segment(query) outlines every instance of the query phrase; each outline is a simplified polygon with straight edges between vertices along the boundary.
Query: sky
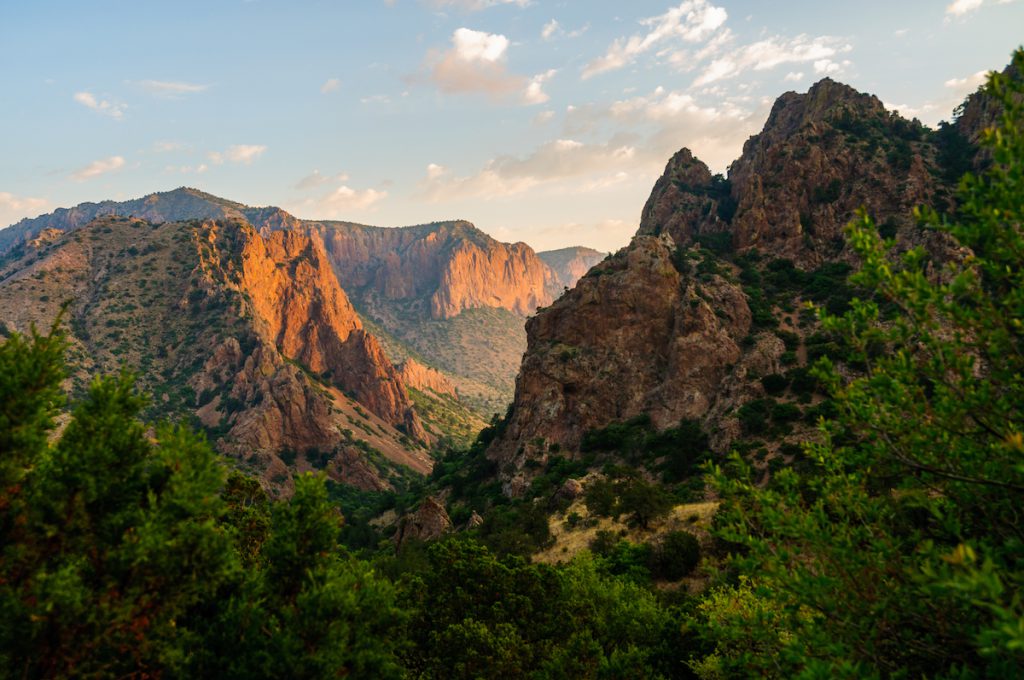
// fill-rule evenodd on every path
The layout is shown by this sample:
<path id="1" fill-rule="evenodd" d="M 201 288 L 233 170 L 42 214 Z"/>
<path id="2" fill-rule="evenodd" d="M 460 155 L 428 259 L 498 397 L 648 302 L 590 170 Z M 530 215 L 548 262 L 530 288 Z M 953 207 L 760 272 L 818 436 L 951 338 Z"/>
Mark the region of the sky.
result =
<path id="1" fill-rule="evenodd" d="M 524 241 L 539 251 L 578 244 L 611 251 L 626 244 L 636 229 L 646 197 L 672 154 L 686 145 L 715 172 L 726 172 L 747 138 L 760 130 L 777 95 L 790 90 L 801 92 L 826 75 L 878 96 L 887 106 L 934 126 L 982 82 L 986 70 L 1003 68 L 1024 37 L 1024 0 L 875 1 L 755 0 L 227 0 L 0 0 L 0 226 L 84 201 L 123 200 L 187 185 L 249 205 L 278 205 L 299 217 L 398 226 L 464 218 L 502 241 Z"/>

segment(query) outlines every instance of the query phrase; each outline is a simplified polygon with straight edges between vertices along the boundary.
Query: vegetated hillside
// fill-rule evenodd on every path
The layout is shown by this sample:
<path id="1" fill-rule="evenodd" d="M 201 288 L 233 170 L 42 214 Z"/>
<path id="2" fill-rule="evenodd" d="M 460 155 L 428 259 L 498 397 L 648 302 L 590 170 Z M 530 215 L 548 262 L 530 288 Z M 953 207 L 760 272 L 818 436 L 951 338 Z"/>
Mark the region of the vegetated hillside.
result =
<path id="1" fill-rule="evenodd" d="M 25 246 L 26 241 L 46 229 L 73 231 L 100 215 L 134 216 L 154 222 L 190 219 L 233 218 L 246 220 L 265 236 L 279 230 L 298 230 L 322 241 L 339 280 L 357 310 L 383 340 L 388 335 L 388 352 L 399 360 L 411 355 L 428 365 L 445 371 L 458 387 L 463 402 L 483 418 L 504 411 L 513 394 L 515 373 L 525 346 L 525 317 L 555 299 L 585 271 L 595 252 L 580 248 L 558 251 L 550 267 L 526 243 L 507 244 L 496 241 L 467 222 L 457 221 L 398 228 L 380 228 L 344 222 L 303 221 L 275 207 L 253 208 L 192 189 L 182 188 L 126 202 L 88 203 L 24 221 L 0 232 L 0 255 Z M 464 360 L 465 349 L 471 350 L 473 360 Z M 459 319 L 467 311 L 471 319 Z"/>
<path id="2" fill-rule="evenodd" d="M 862 205 L 877 219 L 882 233 L 904 247 L 923 245 L 938 262 L 957 256 L 944 234 L 924 231 L 912 219 L 912 209 L 919 204 L 949 205 L 954 168 L 972 160 L 974 149 L 954 125 L 938 133 L 886 111 L 878 99 L 825 78 L 804 94 L 788 93 L 778 98 L 761 134 L 750 138 L 726 178 L 715 176 L 685 148 L 674 156 L 655 186 L 632 243 L 590 271 L 575 288 L 527 322 L 528 343 L 510 416 L 488 451 L 508 495 L 521 496 L 545 467 L 561 457 L 579 458 L 590 433 L 638 417 L 649 419 L 654 432 L 696 421 L 705 432 L 715 453 L 737 448 L 751 453 L 762 470 L 792 462 L 796 443 L 807 439 L 818 416 L 828 406 L 807 372 L 809 363 L 836 348 L 803 305 L 809 301 L 841 312 L 855 292 L 844 282 L 852 257 L 841 231 Z"/>
<path id="3" fill-rule="evenodd" d="M 116 372 L 122 365 L 138 372 L 144 388 L 153 395 L 153 415 L 198 418 L 223 452 L 241 458 L 239 463 L 279 489 L 288 489 L 293 471 L 323 468 L 335 479 L 366 489 L 386 489 L 407 470 L 422 474 L 432 466 L 425 446 L 430 440 L 397 373 L 374 337 L 366 332 L 337 282 L 320 242 L 300 232 L 277 232 L 264 239 L 246 222 L 233 220 L 150 223 L 134 218 L 102 217 L 70 232 L 48 230 L 7 254 L 0 266 L 0 320 L 8 331 L 49 326 L 68 302 L 64 320 L 71 328 L 74 391 L 81 391 L 94 374 Z"/>

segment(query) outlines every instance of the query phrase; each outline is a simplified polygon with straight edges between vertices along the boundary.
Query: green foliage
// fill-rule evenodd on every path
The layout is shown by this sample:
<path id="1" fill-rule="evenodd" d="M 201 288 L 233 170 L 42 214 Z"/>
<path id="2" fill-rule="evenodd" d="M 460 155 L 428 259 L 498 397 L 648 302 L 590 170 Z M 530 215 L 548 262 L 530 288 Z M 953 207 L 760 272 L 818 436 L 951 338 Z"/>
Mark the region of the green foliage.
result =
<path id="1" fill-rule="evenodd" d="M 645 413 L 623 422 L 613 422 L 603 428 L 586 432 L 581 443 L 581 450 L 589 454 L 614 453 L 613 459 L 636 465 L 643 465 L 653 472 L 660 473 L 663 481 L 669 484 L 676 483 L 695 475 L 701 462 L 708 457 L 708 439 L 697 420 L 681 420 L 677 427 L 657 431 Z M 588 463 L 600 459 L 595 455 Z"/>
<path id="2" fill-rule="evenodd" d="M 984 132 L 982 142 L 994 161 L 983 176 L 961 180 L 958 216 L 952 224 L 927 209 L 918 215 L 926 226 L 946 232 L 971 253 L 936 277 L 922 250 L 891 254 L 865 214 L 848 229 L 850 244 L 864 262 L 854 281 L 874 294 L 871 300 L 854 300 L 845 315 L 823 314 L 823 327 L 864 371 L 852 376 L 822 358 L 816 374 L 834 397 L 834 419 L 823 426 L 823 441 L 807 446 L 812 471 L 779 470 L 768 487 L 757 486 L 747 465 L 735 457 L 728 470 L 713 468 L 714 482 L 725 502 L 716 526 L 720 540 L 737 548 L 732 565 L 744 575 L 738 585 L 718 589 L 701 604 L 694 624 L 705 645 L 692 667 L 702 678 L 753 674 L 777 677 L 1020 677 L 1024 672 L 1024 549 L 1019 510 L 1024 493 L 1024 241 L 1021 207 L 1024 197 L 1024 51 L 1017 50 L 1012 76 L 992 75 L 985 91 L 1003 107 L 997 128 Z M 883 316 L 880 300 L 894 311 Z"/>
<path id="3" fill-rule="evenodd" d="M 690 574 L 700 561 L 700 546 L 696 537 L 687 531 L 672 531 L 663 535 L 652 551 L 651 560 L 651 572 L 654 577 L 674 581 L 678 580 Z"/>
<path id="4" fill-rule="evenodd" d="M 429 548 L 429 565 L 406 589 L 406 607 L 415 613 L 406 628 L 412 643 L 403 658 L 412 676 L 426 678 L 531 677 L 614 678 L 653 678 L 674 676 L 678 665 L 672 644 L 678 635 L 671 611 L 659 604 L 650 590 L 603 572 L 598 562 L 583 556 L 560 568 L 530 563 L 520 558 L 498 558 L 478 544 L 464 539 L 450 539 Z"/>
<path id="5" fill-rule="evenodd" d="M 5 486 L 0 517 L 0 666 L 24 677 L 332 677 L 349 674 L 364 677 L 399 677 L 392 631 L 401 621 L 392 588 L 342 552 L 337 541 L 342 522 L 319 477 L 299 477 L 291 501 L 271 504 L 257 482 L 236 474 L 228 475 L 204 440 L 183 428 L 138 420 L 145 403 L 128 374 L 95 380 L 58 437 L 53 434 L 55 409 L 61 401 L 64 337 L 56 328 L 47 336 L 11 336 L 0 347 L 0 382 L 4 403 L 2 437 Z"/>

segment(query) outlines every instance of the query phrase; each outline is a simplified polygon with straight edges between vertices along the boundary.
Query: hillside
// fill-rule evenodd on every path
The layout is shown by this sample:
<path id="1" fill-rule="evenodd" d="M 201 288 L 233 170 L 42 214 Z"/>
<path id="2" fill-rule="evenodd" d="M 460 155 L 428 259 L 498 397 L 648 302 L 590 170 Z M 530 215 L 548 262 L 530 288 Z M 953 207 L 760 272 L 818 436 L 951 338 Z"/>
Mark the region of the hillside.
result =
<path id="1" fill-rule="evenodd" d="M 538 255 L 524 243 L 506 244 L 497 241 L 467 222 L 456 221 L 397 228 L 382 228 L 343 222 L 301 220 L 276 207 L 247 207 L 188 187 L 123 202 L 86 203 L 20 222 L 0 232 L 0 253 L 23 254 L 27 242 L 46 230 L 75 231 L 99 216 L 135 217 L 156 223 L 195 219 L 234 219 L 247 221 L 265 238 L 276 231 L 299 231 L 321 242 L 337 277 L 360 316 L 385 344 L 389 355 L 397 362 L 411 356 L 446 373 L 458 388 L 464 404 L 483 419 L 504 411 L 512 397 L 516 370 L 526 346 L 525 318 L 540 306 L 548 305 L 602 256 L 595 251 L 579 247 Z"/>
<path id="2" fill-rule="evenodd" d="M 807 376 L 808 363 L 835 347 L 802 306 L 809 301 L 840 312 L 854 293 L 845 282 L 852 256 L 841 231 L 862 205 L 875 217 L 884 236 L 895 238 L 901 248 L 922 245 L 939 262 L 957 256 L 944 234 L 922 231 L 911 217 L 917 204 L 947 205 L 952 191 L 953 166 L 965 163 L 950 151 L 972 149 L 956 127 L 935 132 L 886 110 L 878 99 L 825 78 L 805 94 L 787 93 L 778 98 L 761 133 L 748 140 L 726 178 L 715 176 L 686 148 L 669 161 L 643 211 L 640 227 L 631 244 L 592 269 L 575 288 L 527 322 L 528 348 L 518 377 L 514 405 L 501 435 L 487 450 L 508 495 L 521 496 L 546 466 L 563 457 L 578 458 L 592 433 L 633 418 L 648 418 L 655 431 L 695 421 L 708 436 L 711 449 L 720 454 L 736 447 L 751 454 L 762 471 L 791 461 L 796 444 L 810 437 L 824 397 Z M 972 120 L 971 104 L 961 120 Z"/>
<path id="3" fill-rule="evenodd" d="M 366 333 L 317 242 L 299 233 L 278 232 L 263 240 L 245 221 L 150 222 L 123 217 L 102 217 L 69 232 L 48 230 L 9 254 L 0 265 L 0 320 L 7 331 L 50 326 L 66 300 L 69 305 L 65 318 L 71 327 L 72 391 L 80 393 L 94 374 L 116 372 L 122 365 L 139 373 L 144 390 L 153 394 L 152 415 L 199 420 L 224 454 L 245 457 L 238 463 L 263 477 L 274 489 L 288 489 L 293 471 L 324 467 L 333 478 L 366 489 L 386 488 L 407 469 L 422 474 L 432 466 L 423 444 L 430 440 L 396 371 L 373 336 Z"/>

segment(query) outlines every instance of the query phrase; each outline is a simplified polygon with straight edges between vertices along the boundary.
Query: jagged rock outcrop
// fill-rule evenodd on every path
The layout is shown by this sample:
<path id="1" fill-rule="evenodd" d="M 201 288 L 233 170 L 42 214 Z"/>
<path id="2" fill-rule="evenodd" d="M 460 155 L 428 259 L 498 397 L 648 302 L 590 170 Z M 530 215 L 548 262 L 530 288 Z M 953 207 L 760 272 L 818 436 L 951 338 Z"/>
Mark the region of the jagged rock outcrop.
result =
<path id="1" fill-rule="evenodd" d="M 741 354 L 739 343 L 750 329 L 750 312 L 741 288 L 716 275 L 703 282 L 685 279 L 676 266 L 676 243 L 667 235 L 635 237 L 631 245 L 594 268 L 574 289 L 526 323 L 530 345 L 518 377 L 514 408 L 504 436 L 488 452 L 510 471 L 505 488 L 516 496 L 530 479 L 524 467 L 528 460 L 543 462 L 552 443 L 567 451 L 577 450 L 585 431 L 643 413 L 649 414 L 657 427 L 668 427 L 683 418 L 701 417 L 710 407 L 718 385 Z"/>
<path id="2" fill-rule="evenodd" d="M 414 514 L 403 517 L 399 522 L 394 538 L 396 549 L 400 549 L 404 545 L 411 540 L 424 541 L 435 540 L 452 531 L 452 522 L 443 505 L 434 497 L 428 496 Z"/>
<path id="3" fill-rule="evenodd" d="M 539 252 L 536 254 L 550 268 L 554 277 L 554 288 L 552 298 L 557 298 L 565 288 L 573 288 L 578 280 L 592 267 L 605 258 L 607 254 L 593 249 L 581 246 L 575 246 L 556 250 Z"/>
<path id="4" fill-rule="evenodd" d="M 815 326 L 795 323 L 801 295 L 795 288 L 788 298 L 768 302 L 757 287 L 739 281 L 739 266 L 720 259 L 716 254 L 757 254 L 743 261 L 750 277 L 772 262 L 804 271 L 852 260 L 841 231 L 862 205 L 874 216 L 884 233 L 903 246 L 924 245 L 938 261 L 955 255 L 943 234 L 923 231 L 913 221 L 912 208 L 951 194 L 939 135 L 884 109 L 879 99 L 825 78 L 805 94 L 787 93 L 777 100 L 762 132 L 746 142 L 727 179 L 715 175 L 686 148 L 673 155 L 644 208 L 638 233 L 631 244 L 589 272 L 574 289 L 527 322 L 528 347 L 518 376 L 512 414 L 486 454 L 497 464 L 505 493 L 517 497 L 551 455 L 577 455 L 585 433 L 646 413 L 657 430 L 690 418 L 703 423 L 714 451 L 723 452 L 744 432 L 737 415 L 741 406 L 767 396 L 760 378 L 807 365 L 805 342 Z M 757 324 L 753 324 L 752 295 L 758 298 Z M 975 120 L 968 111 L 961 120 Z"/>
<path id="5" fill-rule="evenodd" d="M 355 311 L 338 283 L 319 239 L 301 232 L 276 230 L 266 240 L 253 233 L 241 250 L 241 285 L 248 295 L 256 312 L 266 325 L 269 335 L 283 354 L 334 383 L 387 422 L 402 428 L 413 438 L 425 439 L 426 434 L 413 409 L 400 378 L 374 337 L 365 332 Z"/>
<path id="6" fill-rule="evenodd" d="M 684 148 L 675 154 L 669 161 L 663 174 L 657 181 L 643 209 L 638 234 L 643 235 L 669 234 L 676 243 L 688 244 L 696 235 L 726 230 L 728 224 L 719 217 L 719 202 L 729 200 L 729 186 L 727 182 L 716 180 L 706 165 L 692 155 L 689 149 Z"/>
<path id="7" fill-rule="evenodd" d="M 458 395 L 455 385 L 441 372 L 420 363 L 413 359 L 409 358 L 397 365 L 396 370 L 406 386 L 423 391 L 431 391 L 438 395 L 451 397 L 457 399 Z"/>

